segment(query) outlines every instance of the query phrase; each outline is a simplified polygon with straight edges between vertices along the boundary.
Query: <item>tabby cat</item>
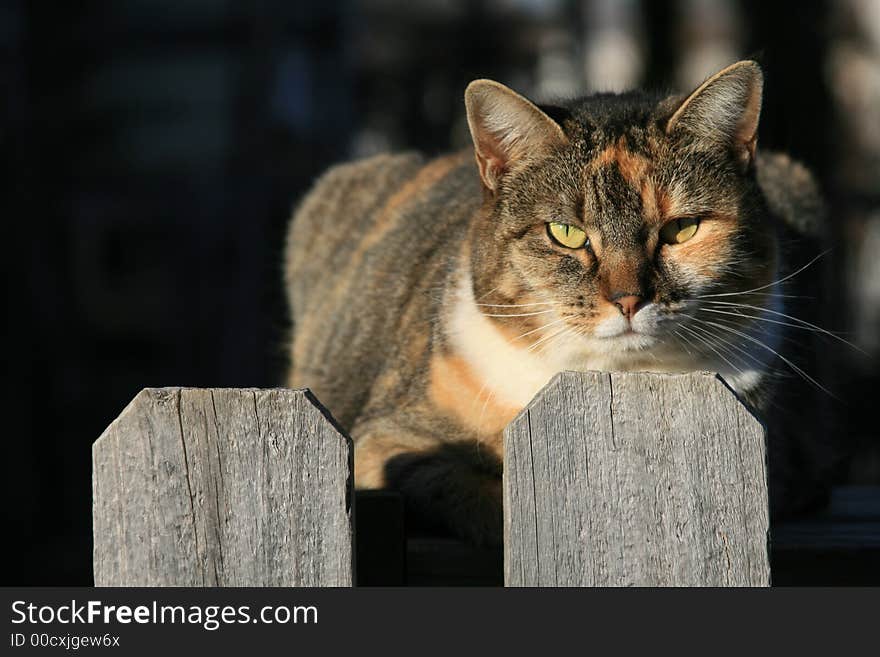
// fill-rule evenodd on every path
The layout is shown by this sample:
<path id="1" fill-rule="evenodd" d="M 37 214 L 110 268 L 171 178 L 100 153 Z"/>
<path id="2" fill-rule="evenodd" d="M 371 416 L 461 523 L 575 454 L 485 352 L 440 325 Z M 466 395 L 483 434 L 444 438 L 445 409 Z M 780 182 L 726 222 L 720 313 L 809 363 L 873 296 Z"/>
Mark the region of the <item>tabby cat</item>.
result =
<path id="1" fill-rule="evenodd" d="M 293 323 L 289 387 L 309 387 L 355 440 L 355 484 L 361 488 L 393 488 L 403 491 L 410 517 L 437 525 L 477 543 L 497 543 L 501 534 L 502 430 L 554 374 L 563 370 L 716 371 L 753 407 L 765 409 L 772 392 L 770 371 L 779 365 L 779 335 L 762 319 L 780 318 L 784 300 L 773 287 L 786 270 L 779 241 L 781 226 L 816 223 L 820 204 L 811 175 L 784 155 L 756 151 L 763 78 L 757 63 L 743 60 L 712 76 L 688 96 L 662 96 L 645 93 L 600 94 L 541 108 L 497 82 L 477 79 L 467 87 L 464 100 L 474 149 L 428 161 L 418 154 L 383 155 L 333 168 L 318 181 L 294 214 L 286 247 L 286 280 Z"/>

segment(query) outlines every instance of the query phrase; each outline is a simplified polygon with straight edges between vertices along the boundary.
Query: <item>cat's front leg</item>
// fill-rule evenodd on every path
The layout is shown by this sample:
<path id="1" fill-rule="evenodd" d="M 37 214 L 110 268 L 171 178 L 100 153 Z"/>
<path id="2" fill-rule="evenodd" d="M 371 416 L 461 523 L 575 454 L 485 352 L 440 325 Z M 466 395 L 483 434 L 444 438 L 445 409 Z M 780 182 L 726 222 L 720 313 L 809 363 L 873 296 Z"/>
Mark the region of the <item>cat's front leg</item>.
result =
<path id="1" fill-rule="evenodd" d="M 474 441 L 445 441 L 406 427 L 392 420 L 372 421 L 359 432 L 355 431 L 355 483 L 357 488 L 386 488 L 400 491 L 404 498 L 408 521 L 417 525 L 442 528 L 476 545 L 501 545 L 503 527 L 501 461 L 493 454 L 489 453 Z"/>

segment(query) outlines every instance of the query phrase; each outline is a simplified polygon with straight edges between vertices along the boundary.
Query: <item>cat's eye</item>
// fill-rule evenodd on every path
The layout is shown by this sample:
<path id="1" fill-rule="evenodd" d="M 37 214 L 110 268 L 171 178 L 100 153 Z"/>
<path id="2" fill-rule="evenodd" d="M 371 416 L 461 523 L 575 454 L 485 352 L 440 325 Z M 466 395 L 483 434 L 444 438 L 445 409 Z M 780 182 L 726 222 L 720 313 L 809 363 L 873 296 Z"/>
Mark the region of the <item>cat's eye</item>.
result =
<path id="1" fill-rule="evenodd" d="M 671 220 L 664 225 L 660 231 L 660 238 L 663 243 L 672 245 L 684 243 L 694 237 L 699 226 L 700 220 L 694 217 L 684 217 Z"/>
<path id="2" fill-rule="evenodd" d="M 573 249 L 577 249 L 585 246 L 588 240 L 585 231 L 575 226 L 559 222 L 548 222 L 547 229 L 552 239 L 562 246 Z"/>

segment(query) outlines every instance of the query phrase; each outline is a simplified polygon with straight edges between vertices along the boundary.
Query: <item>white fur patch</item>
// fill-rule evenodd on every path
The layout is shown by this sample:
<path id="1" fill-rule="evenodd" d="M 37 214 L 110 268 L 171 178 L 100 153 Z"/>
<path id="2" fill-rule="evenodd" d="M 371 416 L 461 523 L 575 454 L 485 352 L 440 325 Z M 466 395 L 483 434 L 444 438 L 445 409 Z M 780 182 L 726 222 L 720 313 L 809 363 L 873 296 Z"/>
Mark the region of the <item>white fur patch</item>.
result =
<path id="1" fill-rule="evenodd" d="M 678 325 L 685 317 L 675 320 L 662 316 L 656 304 L 648 304 L 633 317 L 632 327 L 636 332 L 627 332 L 627 324 L 622 316 L 609 318 L 600 323 L 593 338 L 571 334 L 546 341 L 547 349 L 528 350 L 529 345 L 542 337 L 541 331 L 534 333 L 519 344 L 511 343 L 479 309 L 474 298 L 469 273 L 465 272 L 460 277 L 445 330 L 451 346 L 474 370 L 484 387 L 484 397 L 493 393 L 498 400 L 523 407 L 560 371 L 615 371 L 682 372 L 703 370 L 718 372 L 737 392 L 746 392 L 758 385 L 768 364 L 773 358 L 772 352 L 748 341 L 737 340 L 740 351 L 716 353 L 682 329 L 679 334 L 690 340 L 688 350 L 683 345 L 683 340 L 671 337 L 663 328 L 664 321 Z M 778 335 L 763 333 L 760 339 L 772 349 L 777 349 Z M 540 316 L 547 325 L 561 318 L 554 312 Z M 562 321 L 547 328 L 548 334 L 563 327 Z M 730 340 L 733 336 L 720 333 L 719 338 Z"/>
<path id="2" fill-rule="evenodd" d="M 453 304 L 450 320 L 446 328 L 447 336 L 456 352 L 469 363 L 485 386 L 485 394 L 494 393 L 498 398 L 514 405 L 525 406 L 558 370 L 537 355 L 526 351 L 527 342 L 521 347 L 510 344 L 490 320 L 481 313 L 476 305 L 469 275 L 465 274 L 461 277 Z"/>

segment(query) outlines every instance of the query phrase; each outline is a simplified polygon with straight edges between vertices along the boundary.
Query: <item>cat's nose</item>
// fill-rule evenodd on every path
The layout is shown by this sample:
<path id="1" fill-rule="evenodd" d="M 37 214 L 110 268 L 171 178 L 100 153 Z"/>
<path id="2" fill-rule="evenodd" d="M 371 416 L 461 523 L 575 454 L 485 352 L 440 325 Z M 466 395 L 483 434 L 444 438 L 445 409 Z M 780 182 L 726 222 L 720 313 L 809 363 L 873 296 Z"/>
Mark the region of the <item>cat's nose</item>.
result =
<path id="1" fill-rule="evenodd" d="M 630 321 L 643 304 L 643 297 L 636 295 L 624 295 L 612 299 L 613 302 L 624 316 Z"/>

